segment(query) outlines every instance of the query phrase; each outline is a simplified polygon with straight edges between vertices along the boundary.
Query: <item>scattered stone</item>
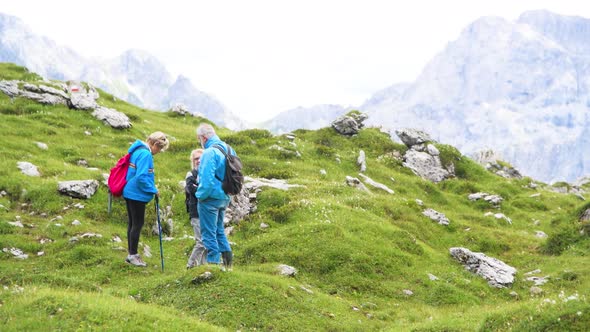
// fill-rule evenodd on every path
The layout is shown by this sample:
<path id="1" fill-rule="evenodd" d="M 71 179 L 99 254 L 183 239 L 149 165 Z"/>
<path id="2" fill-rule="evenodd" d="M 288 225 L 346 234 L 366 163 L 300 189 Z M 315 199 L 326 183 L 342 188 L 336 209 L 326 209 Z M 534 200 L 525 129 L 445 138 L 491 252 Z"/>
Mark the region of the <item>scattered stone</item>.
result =
<path id="1" fill-rule="evenodd" d="M 87 160 L 83 159 L 81 159 L 77 161 L 77 165 L 80 166 L 84 167 L 88 167 L 88 164 Z"/>
<path id="2" fill-rule="evenodd" d="M 363 173 L 366 171 L 366 160 L 365 153 L 363 150 L 359 150 L 359 155 L 357 159 L 357 164 L 360 168 L 360 172 Z"/>
<path id="3" fill-rule="evenodd" d="M 87 130 L 83 132 L 85 133 L 84 134 L 87 136 L 91 136 L 93 134 L 89 131 Z"/>
<path id="4" fill-rule="evenodd" d="M 244 186 L 248 191 L 256 189 L 262 187 L 266 186 L 277 189 L 284 190 L 288 190 L 291 188 L 301 187 L 305 187 L 304 185 L 292 184 L 288 184 L 286 180 L 278 179 L 273 179 L 257 178 L 253 178 L 246 176 L 244 178 Z"/>
<path id="5" fill-rule="evenodd" d="M 414 293 L 410 290 L 405 289 L 404 291 L 403 289 L 403 293 L 407 296 L 412 296 Z"/>
<path id="6" fill-rule="evenodd" d="M 20 161 L 18 163 L 17 161 L 17 166 L 19 169 L 24 175 L 38 177 L 41 175 L 37 168 L 33 163 Z"/>
<path id="7" fill-rule="evenodd" d="M 83 198 L 87 199 L 91 197 L 95 194 L 97 189 L 99 185 L 98 181 L 94 180 L 81 180 L 77 181 L 63 181 L 58 183 L 58 191 L 63 194 L 76 198 Z"/>
<path id="8" fill-rule="evenodd" d="M 320 169 L 320 175 L 325 176 L 327 175 L 327 173 L 325 169 Z"/>
<path id="9" fill-rule="evenodd" d="M 536 286 L 540 286 L 548 282 L 549 276 L 541 277 L 531 276 L 533 277 L 528 277 L 524 280 L 534 282 L 535 287 Z"/>
<path id="10" fill-rule="evenodd" d="M 502 196 L 496 195 L 492 195 L 484 192 L 480 192 L 478 193 L 470 194 L 467 198 L 471 201 L 476 201 L 482 199 L 485 201 L 490 203 L 496 206 L 500 204 L 503 200 Z"/>
<path id="11" fill-rule="evenodd" d="M 194 278 L 191 282 L 196 285 L 198 285 L 209 281 L 213 279 L 214 277 L 212 273 L 208 271 L 207 271 L 202 274 Z"/>
<path id="12" fill-rule="evenodd" d="M 430 208 L 428 208 L 422 212 L 422 214 L 428 217 L 432 220 L 437 222 L 441 225 L 448 226 L 450 222 L 448 218 L 445 215 Z"/>
<path id="13" fill-rule="evenodd" d="M 303 286 L 300 286 L 301 289 L 309 294 L 313 294 L 315 293 L 311 290 Z"/>
<path id="14" fill-rule="evenodd" d="M 547 238 L 548 236 L 547 234 L 542 231 L 537 231 L 539 230 L 535 231 L 535 236 L 539 238 Z"/>
<path id="15" fill-rule="evenodd" d="M 489 257 L 482 253 L 475 253 L 465 248 L 458 247 L 450 248 L 450 255 L 464 265 L 467 270 L 481 276 L 488 281 L 488 284 L 493 287 L 502 288 L 513 284 L 515 275 L 517 271 L 516 269 L 497 259 Z"/>
<path id="16" fill-rule="evenodd" d="M 543 292 L 544 291 L 540 288 L 535 286 L 532 286 L 530 289 L 530 294 L 533 296 L 541 295 Z"/>
<path id="17" fill-rule="evenodd" d="M 511 291 L 510 294 L 513 298 L 517 298 L 517 299 L 519 298 L 519 294 L 517 292 L 513 291 Z"/>
<path id="18" fill-rule="evenodd" d="M 541 273 L 541 270 L 540 269 L 536 269 L 534 270 L 523 274 L 526 276 L 529 276 L 535 274 Z"/>
<path id="19" fill-rule="evenodd" d="M 102 235 L 97 233 L 94 233 L 88 232 L 83 234 L 82 233 L 81 238 L 102 238 Z"/>
<path id="20" fill-rule="evenodd" d="M 428 273 L 428 276 L 431 281 L 436 281 L 440 279 L 436 276 L 432 274 Z"/>
<path id="21" fill-rule="evenodd" d="M 423 206 L 424 204 L 422 200 L 418 199 L 415 200 L 416 202 L 419 206 Z"/>
<path id="22" fill-rule="evenodd" d="M 260 229 L 265 229 L 269 228 L 269 225 L 263 222 L 260 224 Z"/>
<path id="23" fill-rule="evenodd" d="M 539 197 L 541 196 L 541 193 L 536 193 L 529 196 L 530 197 L 532 198 Z"/>
<path id="24" fill-rule="evenodd" d="M 512 224 L 512 220 L 506 216 L 502 213 L 496 213 L 492 215 L 497 219 L 502 219 L 506 220 L 509 224 Z"/>
<path id="25" fill-rule="evenodd" d="M 37 147 L 43 150 L 48 150 L 48 148 L 47 144 L 40 142 L 36 142 L 34 143 L 38 146 Z"/>
<path id="26" fill-rule="evenodd" d="M 78 220 L 74 220 L 71 224 L 75 226 L 77 226 L 81 225 L 81 222 Z"/>
<path id="27" fill-rule="evenodd" d="M 370 178 L 365 175 L 361 173 L 359 173 L 359 175 L 362 179 L 363 177 L 364 182 L 376 188 L 381 189 L 389 193 L 390 194 L 394 194 L 394 191 L 387 187 L 386 185 L 376 182 Z"/>
<path id="28" fill-rule="evenodd" d="M 39 243 L 41 244 L 50 243 L 54 241 L 48 238 L 41 238 L 40 240 L 39 238 Z"/>
<path id="29" fill-rule="evenodd" d="M 346 182 L 348 186 L 354 187 L 360 190 L 367 191 L 365 192 L 370 192 L 366 187 L 358 178 L 354 178 L 349 176 L 346 176 Z"/>
<path id="30" fill-rule="evenodd" d="M 296 268 L 284 264 L 280 264 L 277 268 L 278 268 L 279 272 L 280 275 L 285 276 L 294 277 L 298 272 Z"/>
<path id="31" fill-rule="evenodd" d="M 22 223 L 20 223 L 22 222 L 18 220 L 14 222 L 9 222 L 7 223 L 13 226 L 22 228 L 24 227 Z"/>
<path id="32" fill-rule="evenodd" d="M 3 248 L 2 252 L 8 253 L 13 255 L 13 257 L 19 259 L 24 260 L 28 258 L 28 254 L 25 254 L 22 250 L 17 248 L 12 247 L 10 248 Z"/>
<path id="33" fill-rule="evenodd" d="M 45 253 L 42 251 L 38 252 L 37 251 L 37 256 L 43 256 Z"/>

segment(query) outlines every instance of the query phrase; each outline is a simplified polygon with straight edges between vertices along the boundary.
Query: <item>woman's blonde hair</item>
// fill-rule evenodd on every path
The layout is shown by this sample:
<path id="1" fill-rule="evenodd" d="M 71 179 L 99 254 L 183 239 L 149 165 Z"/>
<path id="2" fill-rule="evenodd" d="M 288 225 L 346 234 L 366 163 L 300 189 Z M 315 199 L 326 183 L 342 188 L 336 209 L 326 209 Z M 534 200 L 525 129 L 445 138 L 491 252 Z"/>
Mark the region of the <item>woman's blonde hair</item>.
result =
<path id="1" fill-rule="evenodd" d="M 149 135 L 147 139 L 148 144 L 152 144 L 160 148 L 160 151 L 165 151 L 169 146 L 169 141 L 166 135 L 162 132 L 158 131 Z"/>
<path id="2" fill-rule="evenodd" d="M 190 157 L 191 169 L 194 167 L 193 160 L 197 153 L 200 153 L 202 156 L 202 154 L 204 151 L 203 149 L 199 148 L 191 151 Z"/>

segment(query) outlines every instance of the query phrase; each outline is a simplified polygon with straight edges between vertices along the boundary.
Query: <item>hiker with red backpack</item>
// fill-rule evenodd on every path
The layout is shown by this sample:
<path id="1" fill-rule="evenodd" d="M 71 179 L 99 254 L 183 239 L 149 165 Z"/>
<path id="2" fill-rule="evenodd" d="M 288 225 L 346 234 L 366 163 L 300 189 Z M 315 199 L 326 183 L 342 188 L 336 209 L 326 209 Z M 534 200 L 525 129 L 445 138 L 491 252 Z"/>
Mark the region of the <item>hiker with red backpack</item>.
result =
<path id="1" fill-rule="evenodd" d="M 230 245 L 224 232 L 224 221 L 225 211 L 230 201 L 228 194 L 236 194 L 241 188 L 243 180 L 240 172 L 234 187 L 226 175 L 226 165 L 229 166 L 228 160 L 239 160 L 234 150 L 216 135 L 214 128 L 209 124 L 204 123 L 199 125 L 196 131 L 197 138 L 204 149 L 200 162 L 199 171 L 199 183 L 196 194 L 198 201 L 198 211 L 200 220 L 202 239 L 207 251 L 206 263 L 219 265 L 222 258 L 223 269 L 228 270 L 232 269 L 233 254 Z M 239 171 L 241 171 L 241 163 L 239 163 Z"/>
<path id="2" fill-rule="evenodd" d="M 131 265 L 144 267 L 147 266 L 138 253 L 138 245 L 141 231 L 144 224 L 146 204 L 150 202 L 155 195 L 159 195 L 155 182 L 153 156 L 167 149 L 169 145 L 169 141 L 164 133 L 158 131 L 149 135 L 146 141 L 136 140 L 131 146 L 128 151 L 130 155 L 126 181 L 122 194 L 126 202 L 128 217 L 127 237 L 128 239 L 128 255 L 125 261 Z"/>

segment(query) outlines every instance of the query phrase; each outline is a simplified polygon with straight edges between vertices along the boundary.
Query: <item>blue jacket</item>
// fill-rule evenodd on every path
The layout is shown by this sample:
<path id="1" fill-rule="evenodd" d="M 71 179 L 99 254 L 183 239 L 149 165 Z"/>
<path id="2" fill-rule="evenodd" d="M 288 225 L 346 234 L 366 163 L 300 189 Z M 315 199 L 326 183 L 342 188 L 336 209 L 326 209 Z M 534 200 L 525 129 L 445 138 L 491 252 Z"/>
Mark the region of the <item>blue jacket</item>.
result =
<path id="1" fill-rule="evenodd" d="M 227 144 L 221 141 L 219 137 L 215 135 L 208 139 L 205 145 L 205 149 L 202 155 L 198 172 L 199 174 L 199 185 L 195 195 L 199 200 L 214 199 L 229 200 L 229 196 L 223 191 L 220 179 L 223 180 L 225 176 L 225 171 L 226 159 L 222 152 L 212 146 L 217 145 L 221 145 L 227 153 Z M 235 151 L 232 150 L 232 155 L 235 155 Z"/>
<path id="2" fill-rule="evenodd" d="M 131 146 L 128 151 L 131 154 L 130 163 L 133 164 L 129 167 L 126 179 L 127 183 L 123 191 L 123 197 L 129 199 L 149 203 L 157 192 L 155 184 L 153 157 L 146 143 L 139 140 L 136 140 Z M 147 148 L 145 149 L 139 148 L 143 146 Z"/>

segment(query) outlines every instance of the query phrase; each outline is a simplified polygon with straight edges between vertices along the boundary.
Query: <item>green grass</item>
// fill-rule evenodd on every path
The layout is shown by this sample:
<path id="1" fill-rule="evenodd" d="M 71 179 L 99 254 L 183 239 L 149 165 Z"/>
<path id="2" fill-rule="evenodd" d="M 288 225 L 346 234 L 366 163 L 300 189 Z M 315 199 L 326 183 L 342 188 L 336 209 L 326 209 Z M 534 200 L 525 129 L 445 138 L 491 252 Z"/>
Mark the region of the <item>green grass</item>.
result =
<path id="1" fill-rule="evenodd" d="M 257 210 L 236 226 L 232 237 L 236 266 L 232 273 L 213 272 L 213 280 L 198 285 L 191 281 L 206 269 L 183 269 L 194 242 L 182 236 L 193 234 L 184 207 L 184 194 L 179 184 L 188 170 L 190 151 L 196 147 L 195 127 L 205 119 L 148 111 L 118 100 L 101 91 L 100 104 L 128 114 L 134 126 L 126 131 L 109 128 L 85 111 L 73 111 L 63 106 L 43 106 L 27 100 L 0 95 L 0 128 L 6 143 L 0 146 L 0 190 L 7 193 L 0 201 L 0 248 L 18 247 L 30 256 L 25 261 L 0 252 L 0 322 L 3 330 L 182 330 L 349 331 L 491 331 L 583 330 L 588 325 L 590 278 L 588 224 L 577 220 L 590 205 L 571 195 L 527 187 L 532 179 L 506 180 L 489 172 L 448 145 L 437 144 L 444 165 L 453 164 L 458 176 L 435 185 L 414 175 L 393 155 L 407 151 L 376 128 L 366 128 L 354 137 L 339 136 L 333 129 L 297 130 L 293 146 L 287 138 L 259 129 L 234 132 L 218 127 L 218 134 L 239 153 L 247 176 L 283 179 L 304 186 L 286 191 L 264 188 L 257 195 Z M 107 191 L 102 178 L 136 139 L 158 130 L 169 134 L 172 142 L 169 150 L 155 157 L 155 171 L 161 206 L 171 206 L 175 226 L 172 241 L 164 242 L 165 272 L 160 271 L 158 238 L 149 231 L 156 218 L 152 203 L 148 205 L 141 242 L 151 248 L 152 255 L 145 270 L 125 265 L 126 213 L 123 201 L 114 201 L 112 214 L 107 214 Z M 492 288 L 483 279 L 467 271 L 450 257 L 448 249 L 459 245 L 495 257 L 518 269 L 515 285 L 507 289 Z M 370 195 L 345 185 L 345 176 L 359 177 L 356 159 L 361 149 L 367 156 L 367 176 L 392 188 L 394 195 L 369 186 Z M 72 199 L 57 192 L 58 181 L 92 179 L 102 182 L 97 193 L 89 200 Z M 524 273 L 537 269 L 550 278 L 539 297 L 531 295 Z M 12 64 L 0 64 L 0 78 L 38 81 L 38 76 Z M 479 191 L 503 196 L 504 200 L 497 208 L 485 202 L 470 202 L 466 196 Z M 440 226 L 420 213 L 428 207 L 446 214 L 452 224 Z M 38 166 L 41 177 L 26 177 L 16 168 L 17 161 L 28 161 Z M 290 264 L 299 270 L 295 278 L 279 277 L 276 266 Z M 86 232 L 100 233 L 103 238 L 69 240 Z M 487 212 L 506 214 L 513 223 L 483 215 Z M 19 216 L 25 228 L 8 225 Z M 76 165 L 81 158 L 98 171 Z M 546 240 L 534 236 L 537 230 L 550 235 Z M 36 141 L 48 144 L 48 151 L 37 148 Z M 576 294 L 578 299 L 565 302 L 563 298 Z M 432 282 L 427 274 L 433 274 L 440 279 Z M 81 226 L 72 226 L 72 220 L 80 220 Z M 270 226 L 261 230 L 262 221 Z M 118 236 L 123 243 L 112 242 Z"/>

